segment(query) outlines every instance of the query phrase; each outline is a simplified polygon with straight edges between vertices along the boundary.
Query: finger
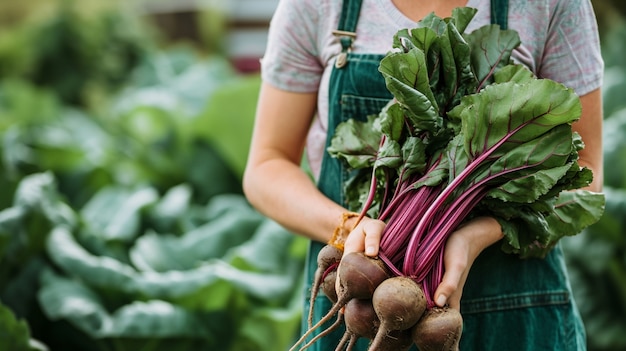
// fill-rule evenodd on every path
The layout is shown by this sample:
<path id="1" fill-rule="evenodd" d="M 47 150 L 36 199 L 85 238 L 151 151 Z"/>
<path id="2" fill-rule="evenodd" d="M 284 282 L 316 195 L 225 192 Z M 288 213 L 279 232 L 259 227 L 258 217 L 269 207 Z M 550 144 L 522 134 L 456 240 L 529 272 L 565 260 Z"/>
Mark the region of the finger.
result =
<path id="1" fill-rule="evenodd" d="M 383 221 L 366 218 L 353 230 L 349 234 L 344 244 L 344 255 L 353 252 L 365 252 L 365 254 L 372 257 L 378 255 L 379 244 L 385 224 Z"/>
<path id="2" fill-rule="evenodd" d="M 364 241 L 364 252 L 367 256 L 374 257 L 378 255 L 380 242 L 383 230 L 385 225 L 383 221 L 374 220 L 373 221 L 369 221 L 364 225 L 364 229 L 363 234 L 365 236 Z"/>
<path id="3" fill-rule="evenodd" d="M 434 295 L 435 297 L 435 303 L 440 307 L 444 307 L 446 304 L 454 308 L 459 308 L 461 290 L 460 290 L 461 282 L 465 273 L 465 264 L 460 263 L 450 264 L 446 265 L 446 269 L 441 282 L 437 288 Z"/>
<path id="4" fill-rule="evenodd" d="M 343 255 L 345 255 L 354 252 L 363 252 L 365 243 L 364 236 L 365 238 L 363 226 L 359 224 L 355 229 L 351 231 L 346 240 L 344 244 L 344 251 Z"/>

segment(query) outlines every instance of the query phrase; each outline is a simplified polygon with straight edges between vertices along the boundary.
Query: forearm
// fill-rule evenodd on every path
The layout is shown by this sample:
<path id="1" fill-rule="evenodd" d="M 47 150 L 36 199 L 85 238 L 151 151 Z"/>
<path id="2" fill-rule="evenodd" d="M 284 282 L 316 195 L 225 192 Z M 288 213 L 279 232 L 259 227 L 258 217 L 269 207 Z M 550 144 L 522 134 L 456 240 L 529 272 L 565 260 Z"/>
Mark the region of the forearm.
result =
<path id="1" fill-rule="evenodd" d="M 582 140 L 585 145 L 584 149 L 579 152 L 579 165 L 590 169 L 593 173 L 593 182 L 585 189 L 591 191 L 598 192 L 602 191 L 603 185 L 603 149 L 602 128 L 603 116 L 601 91 L 599 89 L 580 97 L 582 108 L 582 114 L 580 120 L 573 124 L 573 129 L 581 135 Z"/>
<path id="2" fill-rule="evenodd" d="M 247 173 L 244 183 L 244 191 L 252 205 L 265 215 L 275 220 L 289 230 L 293 232 L 321 242 L 328 242 L 334 230 L 341 222 L 342 215 L 347 211 L 322 194 L 317 188 L 314 183 L 306 173 L 296 165 L 288 161 L 277 158 L 269 160 L 257 165 Z"/>
<path id="3" fill-rule="evenodd" d="M 293 93 L 279 90 L 267 84 L 263 84 L 261 89 L 253 138 L 243 181 L 244 191 L 250 203 L 262 213 L 278 222 L 290 231 L 321 242 L 328 242 L 335 228 L 341 223 L 342 214 L 347 211 L 322 194 L 308 174 L 299 167 L 312 117 L 315 113 L 317 97 L 316 93 Z"/>

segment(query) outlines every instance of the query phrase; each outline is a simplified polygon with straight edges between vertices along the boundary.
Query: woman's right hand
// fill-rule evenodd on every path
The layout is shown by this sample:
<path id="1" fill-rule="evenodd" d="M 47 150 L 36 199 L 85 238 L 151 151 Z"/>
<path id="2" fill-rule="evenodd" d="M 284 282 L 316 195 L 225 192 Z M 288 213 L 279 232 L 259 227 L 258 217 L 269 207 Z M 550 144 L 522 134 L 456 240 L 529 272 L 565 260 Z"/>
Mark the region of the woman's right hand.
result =
<path id="1" fill-rule="evenodd" d="M 378 256 L 380 240 L 386 224 L 380 220 L 363 217 L 357 225 L 349 233 L 344 243 L 344 249 L 343 256 L 355 252 L 363 252 L 368 256 L 373 257 Z M 351 221 L 346 221 L 346 225 L 350 228 L 354 227 L 354 222 L 357 218 L 356 217 Z M 338 293 L 340 290 L 340 284 L 338 278 L 335 283 L 335 288 Z"/>
<path id="2" fill-rule="evenodd" d="M 378 255 L 381 237 L 386 224 L 381 220 L 363 217 L 358 224 L 349 234 L 345 241 L 344 248 L 344 255 L 353 252 L 364 252 L 366 256 L 374 257 Z"/>

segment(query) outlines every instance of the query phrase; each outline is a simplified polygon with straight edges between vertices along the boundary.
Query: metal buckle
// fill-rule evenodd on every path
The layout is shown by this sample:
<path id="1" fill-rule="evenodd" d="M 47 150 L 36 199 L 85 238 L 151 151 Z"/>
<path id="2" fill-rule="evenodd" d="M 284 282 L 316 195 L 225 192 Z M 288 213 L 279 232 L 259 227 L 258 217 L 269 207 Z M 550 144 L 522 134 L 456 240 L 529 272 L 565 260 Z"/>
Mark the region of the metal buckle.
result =
<path id="1" fill-rule="evenodd" d="M 347 63 L 347 56 L 351 49 L 351 44 L 346 50 L 344 45 L 344 51 L 341 52 L 337 57 L 335 62 L 335 66 L 336 68 L 340 68 L 344 67 Z M 351 32 L 339 30 L 333 30 L 332 33 L 335 36 L 340 38 L 342 37 L 346 37 L 350 38 L 350 42 L 352 43 L 352 41 L 356 38 L 356 34 L 355 32 Z"/>

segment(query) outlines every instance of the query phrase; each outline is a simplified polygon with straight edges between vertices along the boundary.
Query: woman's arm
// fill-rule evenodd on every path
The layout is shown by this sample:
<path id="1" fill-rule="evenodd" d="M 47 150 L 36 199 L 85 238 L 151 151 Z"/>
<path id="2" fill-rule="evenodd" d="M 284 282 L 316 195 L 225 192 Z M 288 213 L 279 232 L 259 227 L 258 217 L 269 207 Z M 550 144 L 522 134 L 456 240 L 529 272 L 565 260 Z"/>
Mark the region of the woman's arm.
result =
<path id="1" fill-rule="evenodd" d="M 264 82 L 260 92 L 254 130 L 247 164 L 243 179 L 244 193 L 252 205 L 265 215 L 275 220 L 289 230 L 321 242 L 328 242 L 335 228 L 340 224 L 346 209 L 329 199 L 320 192 L 310 177 L 300 167 L 307 134 L 316 109 L 317 95 L 313 93 L 294 93 L 278 89 Z M 344 223 L 347 233 L 354 223 L 354 218 Z M 377 245 L 379 237 L 373 237 Z"/>
<path id="2" fill-rule="evenodd" d="M 580 159 L 579 162 L 581 166 L 585 166 L 592 170 L 594 177 L 593 181 L 587 189 L 591 191 L 598 192 L 602 191 L 603 183 L 603 151 L 602 130 L 603 120 L 602 97 L 601 90 L 597 89 L 579 98 L 582 105 L 582 114 L 580 119 L 573 124 L 573 129 L 580 134 L 585 145 L 585 148 L 579 152 Z"/>

